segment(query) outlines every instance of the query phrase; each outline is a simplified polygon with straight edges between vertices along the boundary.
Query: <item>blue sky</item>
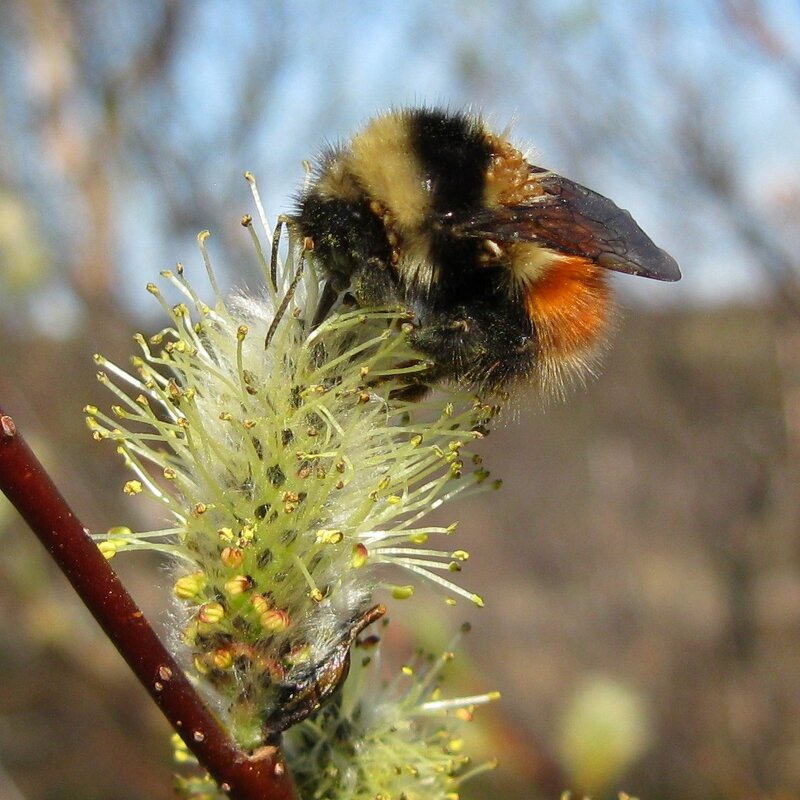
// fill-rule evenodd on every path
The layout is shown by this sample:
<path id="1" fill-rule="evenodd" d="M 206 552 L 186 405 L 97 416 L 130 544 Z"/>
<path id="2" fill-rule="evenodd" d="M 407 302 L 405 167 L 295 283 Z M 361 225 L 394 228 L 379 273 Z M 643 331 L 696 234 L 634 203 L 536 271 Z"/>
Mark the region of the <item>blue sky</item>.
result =
<path id="1" fill-rule="evenodd" d="M 622 118 L 613 134 L 624 151 L 626 139 L 637 139 L 640 160 L 681 159 L 661 141 L 679 111 L 681 83 L 693 80 L 708 96 L 710 138 L 729 151 L 755 205 L 798 170 L 800 159 L 797 96 L 772 65 L 760 59 L 721 22 L 714 4 L 683 2 L 587 2 L 580 0 L 542 3 L 448 2 L 430 4 L 415 0 L 401 3 L 298 4 L 282 28 L 287 57 L 274 87 L 273 111 L 265 118 L 263 136 L 246 167 L 258 172 L 272 206 L 281 206 L 303 178 L 299 162 L 318 151 L 320 143 L 345 137 L 374 112 L 391 106 L 425 102 L 482 108 L 501 128 L 512 119 L 520 142 L 534 144 L 540 161 L 577 178 L 631 208 L 647 230 L 685 265 L 682 287 L 630 286 L 639 297 L 711 299 L 749 294 L 759 281 L 708 205 L 687 191 L 685 208 L 663 197 L 664 175 L 654 177 L 614 155 L 615 148 L 597 140 L 592 111 L 606 126 L 618 103 L 627 102 L 638 115 L 632 120 Z M 248 3 L 203 2 L 192 53 L 185 61 L 187 92 L 200 124 L 213 124 L 215 109 L 236 108 L 230 87 L 236 83 L 237 51 L 230 42 L 237 39 L 246 48 L 259 40 L 260 31 L 246 26 Z M 768 6 L 789 41 L 800 41 L 800 14 L 786 2 Z M 613 96 L 615 71 L 625 76 L 622 99 Z M 688 235 L 685 216 L 692 216 L 701 234 Z M 575 115 L 573 106 L 589 101 L 594 108 Z M 608 63 L 609 51 L 619 56 L 620 63 Z M 571 142 L 564 144 L 563 129 L 568 128 Z"/>
<path id="2" fill-rule="evenodd" d="M 482 110 L 499 129 L 514 121 L 515 141 L 535 147 L 535 160 L 609 196 L 629 210 L 660 245 L 675 255 L 685 271 L 682 284 L 668 286 L 622 277 L 617 282 L 623 292 L 649 304 L 716 301 L 757 296 L 763 284 L 760 268 L 732 233 L 732 209 L 700 190 L 675 133 L 683 126 L 696 123 L 712 156 L 731 172 L 742 212 L 778 243 L 800 244 L 794 218 L 800 194 L 800 90 L 790 74 L 754 48 L 723 16 L 723 2 L 590 0 L 474 0 L 470 2 L 344 2 L 264 3 L 253 0 L 197 0 L 174 47 L 167 84 L 126 96 L 120 119 L 131 137 L 150 141 L 155 173 L 133 160 L 109 163 L 115 189 L 116 251 L 107 258 L 119 268 L 122 298 L 140 298 L 146 308 L 142 284 L 176 261 L 198 260 L 193 228 L 177 240 L 164 210 L 164 196 L 180 197 L 180 175 L 158 173 L 158 164 L 177 150 L 181 169 L 207 196 L 197 227 L 228 235 L 251 206 L 242 171 L 256 172 L 271 215 L 288 210 L 303 177 L 301 161 L 314 155 L 324 143 L 348 136 L 367 118 L 391 106 L 433 102 Z M 87 223 L 69 185 L 60 185 L 39 141 L 20 138 L 0 161 L 33 196 L 57 252 L 81 237 Z M 88 70 L 124 73 L 131 53 L 161 22 L 157 0 L 132 8 L 121 0 L 91 6 L 90 13 L 103 23 L 94 38 L 76 41 Z M 38 63 L 26 49 L 23 23 L 19 35 L 6 36 L 0 49 L 0 111 L 12 125 L 37 110 L 29 101 Z M 800 9 L 787 1 L 768 0 L 764 12 L 792 56 L 800 59 Z M 255 57 L 262 58 L 264 107 L 258 106 L 257 123 L 246 137 L 222 135 L 252 100 L 245 96 Z M 228 254 L 217 237 L 218 261 L 229 282 L 240 282 L 236 253 Z M 90 127 L 96 110 L 87 95 L 74 101 L 84 123 Z"/>

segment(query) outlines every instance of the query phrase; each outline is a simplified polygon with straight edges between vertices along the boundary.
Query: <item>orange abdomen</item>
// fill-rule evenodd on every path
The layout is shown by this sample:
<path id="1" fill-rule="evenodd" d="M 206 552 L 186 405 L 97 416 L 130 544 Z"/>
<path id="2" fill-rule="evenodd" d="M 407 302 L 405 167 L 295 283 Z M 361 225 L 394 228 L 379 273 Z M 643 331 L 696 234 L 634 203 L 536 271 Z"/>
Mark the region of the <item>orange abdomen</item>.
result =
<path id="1" fill-rule="evenodd" d="M 524 300 L 527 312 L 535 327 L 540 345 L 540 358 L 569 360 L 580 357 L 593 349 L 601 342 L 609 321 L 610 293 L 604 270 L 586 259 L 578 257 L 564 257 L 554 261 L 538 279 L 527 284 L 524 290 Z"/>

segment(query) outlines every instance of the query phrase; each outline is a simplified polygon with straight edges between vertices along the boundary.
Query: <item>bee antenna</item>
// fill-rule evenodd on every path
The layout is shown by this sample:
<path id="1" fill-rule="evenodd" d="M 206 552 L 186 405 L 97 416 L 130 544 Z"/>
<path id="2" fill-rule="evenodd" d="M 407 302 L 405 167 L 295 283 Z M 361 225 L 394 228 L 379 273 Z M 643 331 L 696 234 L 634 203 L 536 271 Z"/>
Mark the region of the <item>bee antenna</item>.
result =
<path id="1" fill-rule="evenodd" d="M 284 314 L 295 293 L 297 287 L 302 277 L 305 264 L 305 256 L 306 250 L 304 246 L 300 256 L 299 264 L 292 280 L 281 302 L 276 311 L 275 315 L 265 338 L 265 349 L 268 348 Z"/>
<path id="2" fill-rule="evenodd" d="M 278 288 L 277 283 L 278 257 L 279 246 L 285 218 L 280 216 L 274 230 L 272 239 L 270 265 L 270 280 L 273 290 L 277 293 Z"/>

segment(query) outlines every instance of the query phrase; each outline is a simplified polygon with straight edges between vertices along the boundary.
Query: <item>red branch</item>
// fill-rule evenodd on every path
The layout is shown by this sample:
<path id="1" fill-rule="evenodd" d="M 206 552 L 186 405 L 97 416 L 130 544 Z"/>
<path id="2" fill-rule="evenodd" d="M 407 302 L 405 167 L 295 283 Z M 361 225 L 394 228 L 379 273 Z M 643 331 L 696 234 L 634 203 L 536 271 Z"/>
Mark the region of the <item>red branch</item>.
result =
<path id="1" fill-rule="evenodd" d="M 240 750 L 194 689 L 183 672 L 162 644 L 147 621 L 23 439 L 11 417 L 0 408 L 0 488 L 17 509 L 51 555 L 102 628 L 174 728 L 201 764 L 234 800 L 297 800 L 297 794 L 290 775 L 277 748 L 266 747 L 251 756 Z"/>

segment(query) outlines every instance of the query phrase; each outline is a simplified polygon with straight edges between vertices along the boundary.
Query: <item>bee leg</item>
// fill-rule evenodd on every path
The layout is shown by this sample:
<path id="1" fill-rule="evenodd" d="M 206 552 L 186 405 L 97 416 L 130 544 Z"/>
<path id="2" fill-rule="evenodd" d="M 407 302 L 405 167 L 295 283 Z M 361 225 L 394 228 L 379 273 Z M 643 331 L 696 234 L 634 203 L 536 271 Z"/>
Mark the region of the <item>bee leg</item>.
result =
<path id="1" fill-rule="evenodd" d="M 493 302 L 454 307 L 445 313 L 440 311 L 426 314 L 415 329 L 409 335 L 409 343 L 423 354 L 433 363 L 432 367 L 421 374 L 417 382 L 423 381 L 429 385 L 449 379 L 461 385 L 479 389 L 492 389 L 529 372 L 536 356 L 536 344 L 535 333 L 529 319 L 513 303 L 503 304 Z"/>

